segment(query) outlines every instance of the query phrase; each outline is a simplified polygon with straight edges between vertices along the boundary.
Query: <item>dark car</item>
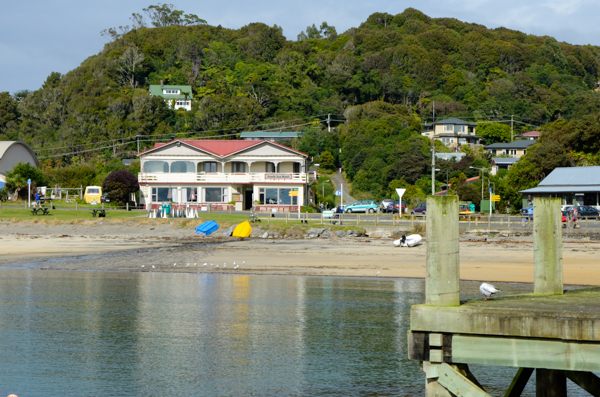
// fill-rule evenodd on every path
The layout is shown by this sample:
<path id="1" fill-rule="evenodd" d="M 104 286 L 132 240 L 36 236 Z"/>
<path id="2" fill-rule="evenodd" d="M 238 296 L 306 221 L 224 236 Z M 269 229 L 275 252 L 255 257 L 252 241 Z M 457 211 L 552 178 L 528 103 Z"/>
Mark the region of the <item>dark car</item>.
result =
<path id="1" fill-rule="evenodd" d="M 102 194 L 100 199 L 101 203 L 109 203 L 110 201 L 107 196 L 107 193 L 103 193 L 105 194 Z"/>
<path id="2" fill-rule="evenodd" d="M 411 210 L 411 214 L 418 215 L 426 215 L 426 201 L 425 203 L 424 201 L 419 203 Z"/>
<path id="3" fill-rule="evenodd" d="M 381 201 L 381 212 L 385 213 L 392 212 L 393 210 L 393 205 L 395 201 L 396 200 L 390 199 L 385 199 Z"/>
<path id="4" fill-rule="evenodd" d="M 598 219 L 599 217 L 599 213 L 597 209 L 591 206 L 577 206 L 572 209 L 576 211 L 577 216 L 581 219 L 586 218 L 593 218 Z"/>
<path id="5" fill-rule="evenodd" d="M 399 200 L 394 200 L 394 202 L 392 208 L 386 212 L 399 213 L 405 213 L 406 211 L 407 206 L 405 201 L 403 200 L 402 199 L 402 204 L 400 204 Z"/>

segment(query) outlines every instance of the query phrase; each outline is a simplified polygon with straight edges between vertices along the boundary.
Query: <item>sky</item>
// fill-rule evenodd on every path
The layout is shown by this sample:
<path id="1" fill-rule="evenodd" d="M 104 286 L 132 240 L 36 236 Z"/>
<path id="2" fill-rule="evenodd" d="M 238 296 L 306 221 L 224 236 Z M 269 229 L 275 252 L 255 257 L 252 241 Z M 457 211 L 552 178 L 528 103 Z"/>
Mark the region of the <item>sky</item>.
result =
<path id="1" fill-rule="evenodd" d="M 286 39 L 295 40 L 298 34 L 313 23 L 318 26 L 324 21 L 341 33 L 352 27 L 357 27 L 374 12 L 386 12 L 394 15 L 411 6 L 431 17 L 451 17 L 467 22 L 480 24 L 489 28 L 504 27 L 521 31 L 528 34 L 547 35 L 568 43 L 600 45 L 600 24 L 596 23 L 600 11 L 600 0 L 418 0 L 368 0 L 309 0 L 297 1 L 263 0 L 259 1 L 239 0 L 213 1 L 171 0 L 176 9 L 197 15 L 211 24 L 236 29 L 253 22 L 282 26 Z M 66 73 L 80 65 L 86 58 L 98 53 L 109 40 L 99 35 L 103 29 L 131 24 L 129 18 L 133 12 L 143 14 L 142 9 L 159 2 L 148 0 L 53 0 L 3 0 L 0 15 L 0 92 L 8 91 L 12 94 L 21 90 L 38 90 L 51 72 Z"/>

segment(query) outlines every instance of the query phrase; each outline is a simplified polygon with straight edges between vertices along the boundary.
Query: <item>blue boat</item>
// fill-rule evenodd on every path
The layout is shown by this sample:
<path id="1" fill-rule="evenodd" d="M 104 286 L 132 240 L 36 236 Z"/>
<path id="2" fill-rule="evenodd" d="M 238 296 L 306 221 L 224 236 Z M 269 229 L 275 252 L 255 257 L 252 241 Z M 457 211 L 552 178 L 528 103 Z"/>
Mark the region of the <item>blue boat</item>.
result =
<path id="1" fill-rule="evenodd" d="M 196 234 L 200 234 L 206 236 L 207 236 L 216 231 L 219 227 L 219 225 L 214 221 L 207 221 L 200 225 L 196 228 Z"/>

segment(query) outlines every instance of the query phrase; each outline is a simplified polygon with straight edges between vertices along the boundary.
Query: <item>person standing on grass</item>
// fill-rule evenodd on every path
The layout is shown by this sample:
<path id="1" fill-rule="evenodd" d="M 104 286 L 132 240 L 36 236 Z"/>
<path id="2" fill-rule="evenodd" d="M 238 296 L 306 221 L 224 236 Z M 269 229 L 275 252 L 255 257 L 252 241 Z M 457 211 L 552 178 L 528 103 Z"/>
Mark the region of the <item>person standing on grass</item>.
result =
<path id="1" fill-rule="evenodd" d="M 37 207 L 41 208 L 41 198 L 40 191 L 37 191 L 34 199 Z"/>

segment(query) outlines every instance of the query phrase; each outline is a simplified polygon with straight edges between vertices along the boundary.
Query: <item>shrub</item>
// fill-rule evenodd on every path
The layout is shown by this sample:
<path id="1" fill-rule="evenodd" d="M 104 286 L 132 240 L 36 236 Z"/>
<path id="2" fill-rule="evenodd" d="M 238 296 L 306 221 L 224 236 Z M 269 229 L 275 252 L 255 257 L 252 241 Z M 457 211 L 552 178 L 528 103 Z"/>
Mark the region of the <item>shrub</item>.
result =
<path id="1" fill-rule="evenodd" d="M 131 193 L 135 193 L 139 191 L 139 183 L 137 177 L 127 170 L 117 170 L 119 171 L 114 171 L 107 176 L 102 185 L 104 194 L 107 193 L 107 196 L 111 202 L 115 202 L 124 205 L 129 201 L 129 197 Z"/>

